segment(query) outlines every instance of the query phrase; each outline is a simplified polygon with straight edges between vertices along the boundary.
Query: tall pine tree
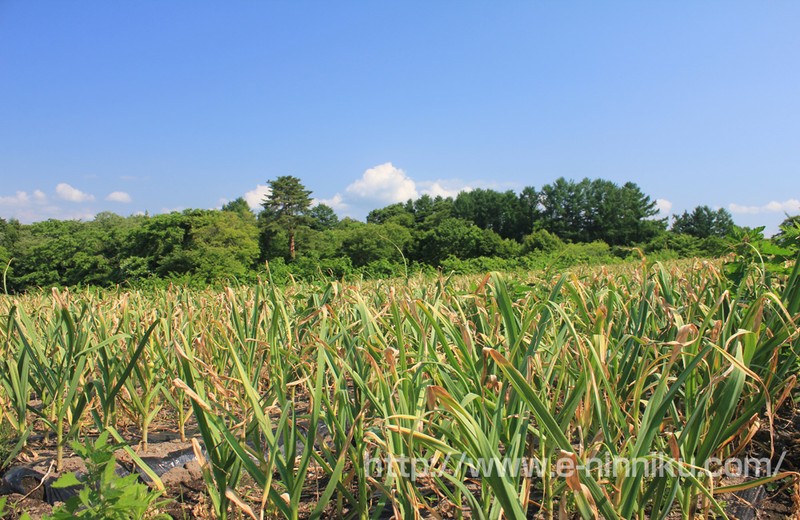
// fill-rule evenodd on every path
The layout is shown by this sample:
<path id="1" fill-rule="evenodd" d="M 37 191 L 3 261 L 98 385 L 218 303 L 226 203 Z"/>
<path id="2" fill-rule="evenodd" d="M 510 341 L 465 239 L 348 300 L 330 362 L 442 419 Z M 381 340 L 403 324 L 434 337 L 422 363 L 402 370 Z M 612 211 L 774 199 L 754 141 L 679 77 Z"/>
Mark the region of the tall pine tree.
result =
<path id="1" fill-rule="evenodd" d="M 299 179 L 293 176 L 282 176 L 267 182 L 271 191 L 265 198 L 262 204 L 270 219 L 270 223 L 286 230 L 289 240 L 289 251 L 290 257 L 293 261 L 296 255 L 295 246 L 295 235 L 297 227 L 302 223 L 311 204 L 311 191 L 306 189 Z"/>

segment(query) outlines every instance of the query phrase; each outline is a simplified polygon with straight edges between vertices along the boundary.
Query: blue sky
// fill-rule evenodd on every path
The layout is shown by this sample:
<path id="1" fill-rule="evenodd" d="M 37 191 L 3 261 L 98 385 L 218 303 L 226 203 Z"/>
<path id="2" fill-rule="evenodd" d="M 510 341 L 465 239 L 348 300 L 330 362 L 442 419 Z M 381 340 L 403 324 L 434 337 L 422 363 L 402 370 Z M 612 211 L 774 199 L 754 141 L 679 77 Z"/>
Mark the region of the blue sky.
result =
<path id="1" fill-rule="evenodd" d="M 369 209 L 425 193 L 449 195 L 474 187 L 517 190 L 565 178 L 601 177 L 617 182 L 634 181 L 672 214 L 702 204 L 730 209 L 739 225 L 767 225 L 773 232 L 785 213 L 800 213 L 800 2 L 481 2 L 444 0 L 433 2 L 199 2 L 0 1 L 0 216 L 28 222 L 52 217 L 89 219 L 101 209 L 126 214 L 212 207 L 245 194 L 256 202 L 267 179 L 293 174 L 341 214 L 362 218 Z"/>

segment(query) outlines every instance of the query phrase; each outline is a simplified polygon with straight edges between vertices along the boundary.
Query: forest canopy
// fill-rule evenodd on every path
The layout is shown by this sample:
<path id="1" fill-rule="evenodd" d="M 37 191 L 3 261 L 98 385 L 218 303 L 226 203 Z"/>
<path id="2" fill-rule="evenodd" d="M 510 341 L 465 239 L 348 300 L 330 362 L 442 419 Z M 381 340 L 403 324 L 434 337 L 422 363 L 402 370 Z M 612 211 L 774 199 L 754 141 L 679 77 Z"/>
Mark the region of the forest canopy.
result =
<path id="1" fill-rule="evenodd" d="M 246 283 L 266 274 L 268 264 L 271 275 L 300 277 L 360 275 L 370 277 L 405 275 L 414 270 L 441 270 L 463 272 L 502 269 L 521 269 L 591 262 L 609 262 L 644 253 L 671 257 L 714 256 L 726 253 L 736 228 L 728 211 L 701 206 L 674 217 L 671 227 L 666 218 L 659 218 L 655 201 L 632 182 L 621 185 L 601 179 L 575 181 L 561 178 L 538 189 L 529 186 L 519 192 L 482 189 L 461 192 L 454 198 L 424 196 L 370 211 L 364 223 L 350 218 L 339 219 L 333 209 L 323 204 L 311 205 L 311 193 L 296 177 L 284 176 L 267 182 L 274 188 L 255 214 L 242 198 L 231 201 L 218 210 L 193 209 L 165 214 L 122 217 L 112 213 L 100 213 L 92 221 L 50 220 L 24 225 L 15 220 L 0 219 L 0 258 L 4 271 L 4 287 L 7 292 L 50 286 L 137 284 L 167 282 L 204 284 L 235 279 Z M 796 227 L 796 219 L 787 219 L 785 224 Z"/>

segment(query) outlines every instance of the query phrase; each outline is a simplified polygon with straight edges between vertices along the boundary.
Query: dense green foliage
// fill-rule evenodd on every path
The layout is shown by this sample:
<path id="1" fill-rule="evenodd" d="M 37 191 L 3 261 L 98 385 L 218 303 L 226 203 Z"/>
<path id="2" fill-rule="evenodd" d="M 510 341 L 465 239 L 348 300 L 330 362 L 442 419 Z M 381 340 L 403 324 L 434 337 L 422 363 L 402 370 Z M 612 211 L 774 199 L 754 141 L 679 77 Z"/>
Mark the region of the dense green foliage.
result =
<path id="1" fill-rule="evenodd" d="M 676 217 L 670 231 L 666 219 L 656 219 L 655 202 L 631 182 L 620 186 L 602 179 L 575 181 L 561 178 L 537 190 L 529 186 L 520 192 L 479 189 L 460 193 L 454 198 L 424 196 L 370 211 L 365 223 L 346 218 L 340 221 L 331 207 L 321 204 L 311 207 L 310 193 L 296 177 L 284 176 L 270 182 L 271 190 L 257 216 L 242 198 L 229 202 L 219 210 L 189 210 L 160 215 L 123 217 L 103 212 L 90 222 L 48 220 L 28 225 L 0 219 L 0 257 L 7 292 L 23 291 L 31 287 L 167 283 L 254 282 L 258 276 L 276 279 L 355 276 L 376 277 L 401 276 L 438 269 L 463 273 L 491 270 L 522 270 L 579 263 L 611 263 L 643 253 L 663 259 L 728 254 L 747 230 L 737 230 L 728 211 L 702 206 Z M 786 230 L 780 235 L 785 247 L 797 238 Z M 783 228 L 793 227 L 791 218 Z M 754 234 L 747 240 L 761 240 Z"/>
<path id="2" fill-rule="evenodd" d="M 721 208 L 715 211 L 704 205 L 694 209 L 692 213 L 685 212 L 681 215 L 675 217 L 675 221 L 672 228 L 675 232 L 687 234 L 700 238 L 705 238 L 714 236 L 719 237 L 724 237 L 731 233 L 734 227 L 730 214 L 725 210 Z"/>

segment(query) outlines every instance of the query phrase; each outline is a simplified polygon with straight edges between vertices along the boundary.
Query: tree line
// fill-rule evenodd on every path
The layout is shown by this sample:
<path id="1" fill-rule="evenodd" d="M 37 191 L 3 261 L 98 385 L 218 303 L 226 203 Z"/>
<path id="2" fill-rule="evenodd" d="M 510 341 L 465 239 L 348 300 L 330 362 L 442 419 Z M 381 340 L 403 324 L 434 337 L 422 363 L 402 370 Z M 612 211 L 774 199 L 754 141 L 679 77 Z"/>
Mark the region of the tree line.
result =
<path id="1" fill-rule="evenodd" d="M 312 205 L 311 193 L 297 177 L 285 176 L 269 181 L 271 192 L 256 215 L 241 197 L 216 210 L 193 209 L 165 214 L 122 217 L 105 211 L 90 221 L 50 220 L 24 225 L 17 221 L 0 219 L 0 257 L 5 291 L 21 291 L 31 287 L 157 283 L 161 281 L 199 284 L 236 279 L 247 283 L 257 276 L 346 276 L 350 274 L 378 277 L 405 274 L 411 271 L 443 269 L 463 272 L 510 268 L 534 268 L 558 263 L 605 262 L 637 254 L 633 249 L 670 256 L 714 256 L 724 253 L 735 227 L 728 211 L 702 206 L 674 217 L 672 224 L 659 217 L 656 203 L 633 183 L 618 184 L 602 179 L 574 181 L 561 178 L 539 189 L 527 187 L 520 192 L 477 189 L 450 197 L 424 196 L 370 211 L 365 222 L 339 217 L 325 204 Z"/>

